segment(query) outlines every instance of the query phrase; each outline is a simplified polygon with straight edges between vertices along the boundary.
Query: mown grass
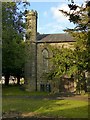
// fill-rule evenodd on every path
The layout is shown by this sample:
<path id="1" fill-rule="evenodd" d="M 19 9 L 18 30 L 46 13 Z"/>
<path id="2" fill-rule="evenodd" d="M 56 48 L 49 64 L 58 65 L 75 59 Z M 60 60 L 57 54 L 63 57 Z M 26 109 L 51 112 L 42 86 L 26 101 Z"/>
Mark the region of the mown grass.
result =
<path id="1" fill-rule="evenodd" d="M 40 117 L 46 116 L 49 117 L 59 117 L 74 118 L 88 118 L 88 103 L 84 101 L 68 100 L 44 100 L 46 99 L 41 100 L 37 99 L 38 100 L 32 99 L 20 99 L 7 98 L 3 99 L 3 101 L 2 108 L 3 112 L 16 111 L 21 113 L 25 115 L 25 114 L 32 113 L 33 113 L 32 116 L 34 115 L 35 118 L 35 116 Z"/>
<path id="2" fill-rule="evenodd" d="M 3 113 L 5 112 L 9 113 L 11 111 L 15 111 L 21 113 L 21 116 L 28 116 L 41 117 L 45 116 L 46 117 L 58 117 L 75 118 L 88 118 L 88 103 L 87 101 L 71 100 L 50 100 L 45 98 L 45 96 L 49 93 L 39 92 L 28 92 L 21 89 L 21 87 L 17 86 L 9 86 L 7 87 L 3 87 L 3 88 L 2 92 L 3 91 L 2 95 L 3 93 L 2 105 L 2 109 Z M 42 96 L 42 95 L 44 96 L 43 99 L 32 99 L 31 97 L 29 98 L 22 97 L 20 98 L 21 97 L 18 98 L 17 96 Z M 17 97 L 10 97 L 10 98 L 7 96 L 15 96 Z"/>
<path id="3" fill-rule="evenodd" d="M 22 86 L 14 85 L 10 85 L 8 86 L 2 86 L 2 95 L 6 96 L 10 96 L 8 95 L 13 96 L 19 96 L 17 95 L 22 96 L 37 96 L 40 95 L 38 96 L 42 95 L 40 96 L 44 95 L 42 96 L 47 95 L 49 94 L 46 92 L 33 92 L 25 91 L 23 87 Z"/>

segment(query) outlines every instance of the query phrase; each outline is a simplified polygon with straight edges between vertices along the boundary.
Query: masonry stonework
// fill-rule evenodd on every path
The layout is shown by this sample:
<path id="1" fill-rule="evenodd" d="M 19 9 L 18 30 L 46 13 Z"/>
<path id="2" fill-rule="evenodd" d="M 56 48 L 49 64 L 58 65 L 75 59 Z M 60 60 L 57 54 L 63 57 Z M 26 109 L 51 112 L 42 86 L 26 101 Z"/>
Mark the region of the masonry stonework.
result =
<path id="1" fill-rule="evenodd" d="M 69 48 L 73 49 L 73 43 L 75 42 L 71 36 L 67 34 L 37 34 L 37 12 L 32 10 L 33 11 L 28 11 L 26 18 L 27 26 L 27 31 L 26 50 L 27 54 L 28 54 L 26 63 L 25 68 L 25 79 L 27 90 L 32 91 L 38 90 L 39 92 L 41 89 L 41 82 L 44 86 L 44 89 L 43 89 L 45 92 L 46 88 L 45 88 L 48 81 L 51 87 L 51 91 L 54 92 L 58 92 L 67 90 L 74 91 L 74 81 L 66 80 L 65 79 L 61 80 L 59 79 L 61 78 L 54 79 L 53 81 L 51 80 L 47 80 L 45 74 L 43 73 L 48 73 L 52 66 L 52 61 L 51 63 L 50 59 L 52 56 L 53 55 L 51 50 L 50 47 L 51 46 L 55 47 L 60 48 L 63 46 L 67 48 Z"/>
<path id="2" fill-rule="evenodd" d="M 26 46 L 27 58 L 25 68 L 25 79 L 27 90 L 31 91 L 35 91 L 37 89 L 36 86 L 37 76 L 36 78 L 37 74 L 37 70 L 36 72 L 37 63 L 36 65 L 37 60 L 37 56 L 36 52 L 37 54 L 36 49 L 37 51 L 36 45 L 36 41 L 37 27 L 37 12 L 32 10 L 33 11 L 28 11 L 26 17 L 27 24 L 26 25 L 27 30 L 26 39 L 27 37 L 26 42 Z"/>

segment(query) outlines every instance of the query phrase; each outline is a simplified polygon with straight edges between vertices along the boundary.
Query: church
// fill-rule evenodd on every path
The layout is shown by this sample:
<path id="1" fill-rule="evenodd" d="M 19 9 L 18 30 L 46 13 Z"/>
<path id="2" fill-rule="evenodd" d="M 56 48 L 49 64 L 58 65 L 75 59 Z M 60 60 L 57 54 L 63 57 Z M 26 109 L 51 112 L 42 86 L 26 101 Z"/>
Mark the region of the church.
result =
<path id="1" fill-rule="evenodd" d="M 63 46 L 69 48 L 73 47 L 73 44 L 75 41 L 71 36 L 65 33 L 59 34 L 41 34 L 37 33 L 37 21 L 38 15 L 37 11 L 36 11 L 30 10 L 32 11 L 28 11 L 26 17 L 26 48 L 27 58 L 25 66 L 25 84 L 27 88 L 27 90 L 32 91 L 46 91 L 53 92 L 53 91 L 57 92 L 64 91 L 64 92 L 69 91 L 73 92 L 75 88 L 75 84 L 73 79 L 72 81 L 71 78 L 68 78 L 64 80 L 62 80 L 62 82 L 59 81 L 61 80 L 47 80 L 43 74 L 44 73 L 48 73 L 52 64 L 47 58 L 51 58 L 52 56 L 52 52 L 49 48 L 48 46 L 52 46 L 57 47 Z M 46 87 L 47 84 L 49 84 L 50 85 Z M 49 86 L 49 90 L 48 88 Z"/>

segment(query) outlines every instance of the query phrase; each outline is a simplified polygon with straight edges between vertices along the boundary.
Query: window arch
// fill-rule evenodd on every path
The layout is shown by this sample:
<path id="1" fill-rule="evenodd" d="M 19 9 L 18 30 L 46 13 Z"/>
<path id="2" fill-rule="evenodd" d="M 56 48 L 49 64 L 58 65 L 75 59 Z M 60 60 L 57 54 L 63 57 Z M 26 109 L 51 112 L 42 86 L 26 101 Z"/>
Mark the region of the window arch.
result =
<path id="1" fill-rule="evenodd" d="M 46 50 L 45 48 L 42 52 L 43 62 L 42 60 L 43 64 L 43 69 L 44 71 L 48 71 L 48 58 L 49 56 L 47 48 Z"/>

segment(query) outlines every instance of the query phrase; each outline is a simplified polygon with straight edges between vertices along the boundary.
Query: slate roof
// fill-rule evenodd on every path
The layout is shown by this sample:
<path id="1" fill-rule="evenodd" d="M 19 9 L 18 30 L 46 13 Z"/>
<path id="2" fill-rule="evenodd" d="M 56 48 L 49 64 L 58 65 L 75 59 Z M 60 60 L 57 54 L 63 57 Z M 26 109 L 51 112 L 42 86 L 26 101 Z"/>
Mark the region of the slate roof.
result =
<path id="1" fill-rule="evenodd" d="M 75 42 L 74 38 L 68 34 L 64 33 L 62 34 L 41 34 L 37 35 L 37 43 L 52 43 L 55 42 L 53 43 L 60 42 Z"/>

